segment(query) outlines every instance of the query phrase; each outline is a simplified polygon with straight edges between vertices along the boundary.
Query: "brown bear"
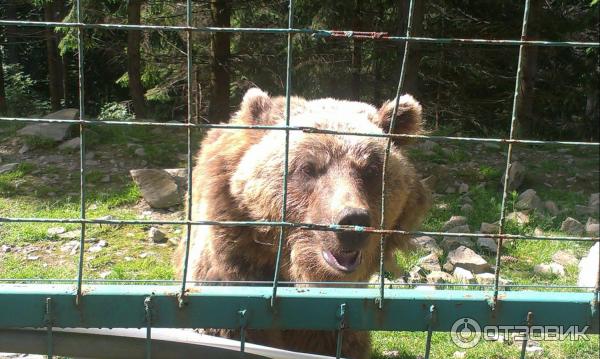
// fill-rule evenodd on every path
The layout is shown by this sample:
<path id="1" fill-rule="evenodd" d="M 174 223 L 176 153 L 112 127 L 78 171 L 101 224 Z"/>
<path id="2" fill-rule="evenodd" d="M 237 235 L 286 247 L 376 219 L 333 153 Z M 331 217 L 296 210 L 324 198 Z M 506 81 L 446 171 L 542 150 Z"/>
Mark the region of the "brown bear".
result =
<path id="1" fill-rule="evenodd" d="M 382 169 L 388 138 L 289 131 L 289 168 L 286 222 L 292 222 L 379 227 L 380 219 Z M 285 141 L 285 130 L 211 129 L 202 142 L 193 173 L 192 220 L 231 221 L 280 221 L 283 198 L 283 172 Z M 379 235 L 361 232 L 334 232 L 287 228 L 282 253 L 280 275 L 282 281 L 312 282 L 333 281 L 367 281 L 379 268 Z M 279 228 L 265 226 L 233 227 L 192 225 L 188 274 L 188 280 L 273 281 Z M 290 104 L 290 124 L 328 130 L 379 134 L 388 133 L 395 101 L 388 101 L 379 109 L 365 103 L 330 99 L 308 100 L 292 96 Z M 415 170 L 402 151 L 408 138 L 396 138 L 393 143 L 389 157 L 386 178 L 385 229 L 416 230 L 429 206 L 429 192 L 420 181 Z M 335 355 L 335 332 L 309 331 L 272 331 L 248 331 L 246 339 L 250 342 L 304 352 Z M 265 92 L 255 88 L 245 94 L 240 109 L 228 123 L 235 125 L 285 125 L 285 97 L 270 98 Z M 408 94 L 400 97 L 393 133 L 415 134 L 421 131 L 421 106 Z M 345 331 L 342 352 L 348 358 L 367 358 L 370 354 L 369 332 Z M 394 272 L 396 249 L 407 249 L 409 241 L 405 235 L 390 235 L 386 241 L 386 270 Z M 176 254 L 177 270 L 181 278 L 185 244 L 183 240 Z M 222 330 L 212 332 L 224 336 L 235 337 L 238 332 Z"/>

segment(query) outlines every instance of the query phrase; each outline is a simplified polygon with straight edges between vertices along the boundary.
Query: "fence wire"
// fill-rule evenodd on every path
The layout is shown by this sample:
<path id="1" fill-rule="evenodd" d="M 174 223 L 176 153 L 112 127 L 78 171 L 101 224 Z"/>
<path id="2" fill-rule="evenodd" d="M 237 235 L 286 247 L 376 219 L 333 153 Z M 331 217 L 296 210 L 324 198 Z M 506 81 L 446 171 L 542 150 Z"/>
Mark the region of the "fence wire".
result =
<path id="1" fill-rule="evenodd" d="M 551 47 L 575 47 L 596 48 L 600 46 L 598 42 L 526 40 L 531 0 L 524 1 L 521 39 L 432 38 L 412 36 L 414 0 L 410 1 L 406 36 L 392 36 L 386 33 L 297 28 L 293 27 L 294 1 L 288 0 L 288 28 L 248 28 L 196 27 L 192 25 L 192 0 L 186 2 L 185 26 L 102 24 L 85 23 L 82 19 L 83 11 L 81 0 L 75 0 L 76 22 L 59 22 L 0 20 L 0 26 L 55 28 L 75 28 L 77 32 L 79 99 L 79 120 L 65 120 L 41 118 L 0 117 L 0 121 L 78 124 L 80 132 L 80 218 L 34 218 L 0 217 L 0 222 L 13 223 L 75 223 L 80 225 L 80 243 L 77 276 L 75 280 L 19 280 L 42 286 L 46 283 L 76 283 L 75 301 L 78 306 L 83 298 L 83 284 L 179 284 L 178 305 L 183 308 L 189 297 L 195 298 L 188 290 L 188 285 L 226 284 L 235 286 L 252 284 L 271 285 L 270 306 L 277 307 L 278 288 L 293 285 L 320 285 L 322 282 L 289 282 L 280 280 L 281 255 L 287 228 L 326 231 L 358 231 L 380 234 L 380 275 L 376 300 L 379 310 L 383 310 L 386 302 L 385 287 L 394 288 L 411 287 L 413 284 L 385 283 L 383 274 L 384 262 L 384 247 L 386 236 L 393 234 L 457 237 L 484 237 L 497 239 L 494 280 L 492 284 L 419 284 L 420 286 L 472 288 L 491 290 L 490 308 L 493 313 L 497 308 L 500 289 L 507 290 L 511 288 L 534 289 L 544 288 L 559 289 L 577 289 L 582 287 L 563 285 L 516 285 L 500 283 L 502 242 L 509 239 L 598 242 L 598 236 L 577 237 L 569 236 L 530 236 L 505 233 L 506 211 L 508 188 L 508 175 L 511 164 L 513 145 L 520 145 L 600 147 L 599 142 L 559 141 L 547 141 L 515 138 L 514 131 L 517 120 L 517 104 L 520 100 L 521 71 L 525 49 L 530 46 Z M 427 43 L 457 45 L 519 46 L 509 138 L 494 138 L 345 132 L 290 125 L 290 100 L 292 92 L 292 38 L 299 33 L 322 38 L 361 39 L 375 41 L 386 41 L 404 44 L 404 54 L 402 59 L 390 132 L 397 113 L 399 98 L 403 91 L 407 60 L 411 43 Z M 502 196 L 499 230 L 497 234 L 450 233 L 441 232 L 393 230 L 384 228 L 385 208 L 386 169 L 392 141 L 398 138 L 429 139 L 435 141 L 446 141 L 508 144 Z M 90 219 L 86 213 L 86 129 L 93 126 L 145 126 L 185 128 L 187 136 L 187 208 L 184 220 L 136 220 Z M 188 115 L 185 123 L 165 123 L 130 121 L 99 121 L 88 117 L 85 111 L 84 32 L 93 29 L 106 29 L 128 31 L 173 31 L 186 33 L 187 107 Z M 288 163 L 290 130 L 335 135 L 365 136 L 386 138 L 387 144 L 383 165 L 381 203 L 381 219 L 378 228 L 312 223 L 287 222 Z M 191 71 L 193 63 L 193 33 L 219 33 L 217 32 L 287 35 L 285 124 L 275 126 L 192 123 L 192 85 Z M 192 132 L 194 128 L 208 129 L 285 131 L 285 140 L 283 174 L 283 203 L 280 221 L 193 221 L 192 216 Z M 133 225 L 164 224 L 186 225 L 186 244 L 182 281 L 84 280 L 84 260 L 86 229 L 87 224 Z M 187 280 L 192 225 L 214 225 L 234 227 L 253 226 L 270 226 L 280 228 L 273 280 L 268 282 L 218 281 L 191 282 Z M 144 296 L 144 315 L 147 331 L 146 357 L 150 359 L 152 351 L 151 329 L 161 317 L 153 318 L 153 308 L 162 298 L 157 290 L 156 297 Z M 430 356 L 432 331 L 436 330 L 437 318 L 445 308 L 432 305 L 427 308 L 426 328 L 427 333 L 425 358 Z M 44 322 L 48 332 L 48 357 L 53 355 L 52 327 L 55 323 L 52 297 L 45 298 Z M 344 326 L 348 307 L 344 303 L 336 305 L 337 352 L 335 357 L 340 357 Z M 238 308 L 239 328 L 242 334 L 240 349 L 243 355 L 245 344 L 245 330 L 249 326 L 248 315 L 251 305 L 247 308 Z M 598 295 L 600 283 L 595 283 L 591 317 L 597 317 Z M 363 282 L 328 282 L 327 285 L 338 287 L 358 285 L 374 286 Z M 526 322 L 530 327 L 532 312 L 527 312 Z M 521 357 L 525 355 L 526 342 L 523 342 Z M 0 283 L 15 281 L 10 279 L 0 279 Z M 348 293 L 347 302 L 351 302 L 352 296 Z M 382 325 L 367 329 L 382 329 Z M 574 293 L 564 293 L 566 298 Z"/>

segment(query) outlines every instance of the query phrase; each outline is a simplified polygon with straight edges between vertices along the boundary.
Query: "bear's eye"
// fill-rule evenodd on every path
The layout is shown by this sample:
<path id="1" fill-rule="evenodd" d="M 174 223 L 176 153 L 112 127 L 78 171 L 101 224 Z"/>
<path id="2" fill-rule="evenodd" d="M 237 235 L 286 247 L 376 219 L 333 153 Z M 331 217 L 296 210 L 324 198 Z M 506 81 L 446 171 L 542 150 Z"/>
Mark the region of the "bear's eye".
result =
<path id="1" fill-rule="evenodd" d="M 310 162 L 307 162 L 302 165 L 299 169 L 300 172 L 306 176 L 311 177 L 316 177 L 318 173 L 317 172 L 317 168 L 315 164 Z"/>
<path id="2" fill-rule="evenodd" d="M 364 178 L 371 179 L 379 177 L 382 171 L 382 167 L 381 164 L 377 163 L 370 163 L 365 169 L 364 167 L 363 174 Z"/>

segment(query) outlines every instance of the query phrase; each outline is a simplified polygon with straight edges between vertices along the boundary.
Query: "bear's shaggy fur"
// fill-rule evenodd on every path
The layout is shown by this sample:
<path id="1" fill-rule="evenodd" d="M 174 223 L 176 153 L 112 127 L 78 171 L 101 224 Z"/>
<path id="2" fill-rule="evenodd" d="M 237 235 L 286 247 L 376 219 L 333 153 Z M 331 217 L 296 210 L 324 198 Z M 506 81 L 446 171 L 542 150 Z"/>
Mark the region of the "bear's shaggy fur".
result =
<path id="1" fill-rule="evenodd" d="M 328 224 L 332 223 L 378 227 L 380 223 L 382 168 L 387 139 L 380 137 L 337 135 L 289 131 L 289 165 L 287 211 L 287 222 Z M 208 132 L 202 144 L 193 173 L 192 220 L 233 221 L 281 221 L 285 131 L 213 129 Z M 379 268 L 379 235 L 316 231 L 288 228 L 283 248 L 280 275 L 281 281 L 367 281 Z M 273 281 L 279 227 L 250 227 L 192 226 L 189 263 L 187 276 L 189 281 L 218 280 Z M 365 103 L 330 99 L 308 100 L 292 97 L 290 115 L 291 125 L 350 132 L 388 133 L 395 101 L 388 101 L 379 109 Z M 419 180 L 417 173 L 401 151 L 406 139 L 396 139 L 392 145 L 386 177 L 386 198 L 385 229 L 416 230 L 429 206 L 429 193 Z M 335 332 L 307 331 L 271 331 L 248 331 L 247 341 L 297 351 L 335 355 Z M 240 110 L 230 119 L 230 124 L 255 125 L 283 125 L 285 121 L 285 98 L 272 98 L 259 89 L 250 89 L 244 97 Z M 421 130 L 421 107 L 409 94 L 400 98 L 393 133 L 415 134 Z M 370 351 L 369 333 L 349 330 L 344 333 L 343 356 L 351 358 L 368 358 Z M 387 266 L 395 266 L 395 250 L 408 248 L 407 236 L 392 235 L 387 237 L 385 250 Z M 179 276 L 183 265 L 185 242 L 177 250 L 176 263 Z M 219 335 L 236 337 L 235 331 L 215 331 Z"/>

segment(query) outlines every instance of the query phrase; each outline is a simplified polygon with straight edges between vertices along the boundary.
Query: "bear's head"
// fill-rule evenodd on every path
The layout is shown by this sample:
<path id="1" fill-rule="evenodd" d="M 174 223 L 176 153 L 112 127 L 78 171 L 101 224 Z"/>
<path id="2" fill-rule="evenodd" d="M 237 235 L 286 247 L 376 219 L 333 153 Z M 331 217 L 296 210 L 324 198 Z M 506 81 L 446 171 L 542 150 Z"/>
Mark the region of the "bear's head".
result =
<path id="1" fill-rule="evenodd" d="M 345 225 L 378 228 L 381 220 L 381 199 L 383 168 L 388 138 L 362 135 L 339 135 L 290 130 L 289 137 L 286 222 Z M 298 281 L 365 280 L 379 269 L 380 235 L 362 232 L 309 230 L 300 228 L 288 228 L 283 256 L 282 273 L 290 280 Z M 286 134 L 283 130 L 266 130 L 243 155 L 230 181 L 231 195 L 251 220 L 280 221 L 284 199 L 282 178 L 285 160 Z M 396 101 L 388 101 L 379 109 L 365 103 L 326 99 L 308 101 L 295 97 L 291 99 L 290 126 L 366 134 L 388 133 Z M 386 177 L 386 199 L 384 229 L 412 230 L 419 224 L 428 206 L 428 193 L 419 180 L 414 168 L 401 152 L 407 138 L 394 139 L 388 159 Z M 248 124 L 285 125 L 285 98 L 271 98 L 259 89 L 251 89 L 245 96 L 240 109 L 232 122 Z M 409 95 L 400 96 L 392 133 L 416 134 L 421 130 L 421 106 Z M 398 235 L 387 236 L 386 250 L 388 261 L 394 258 L 391 253 L 405 244 L 407 239 Z M 264 235 L 274 239 L 272 227 L 264 230 Z"/>

